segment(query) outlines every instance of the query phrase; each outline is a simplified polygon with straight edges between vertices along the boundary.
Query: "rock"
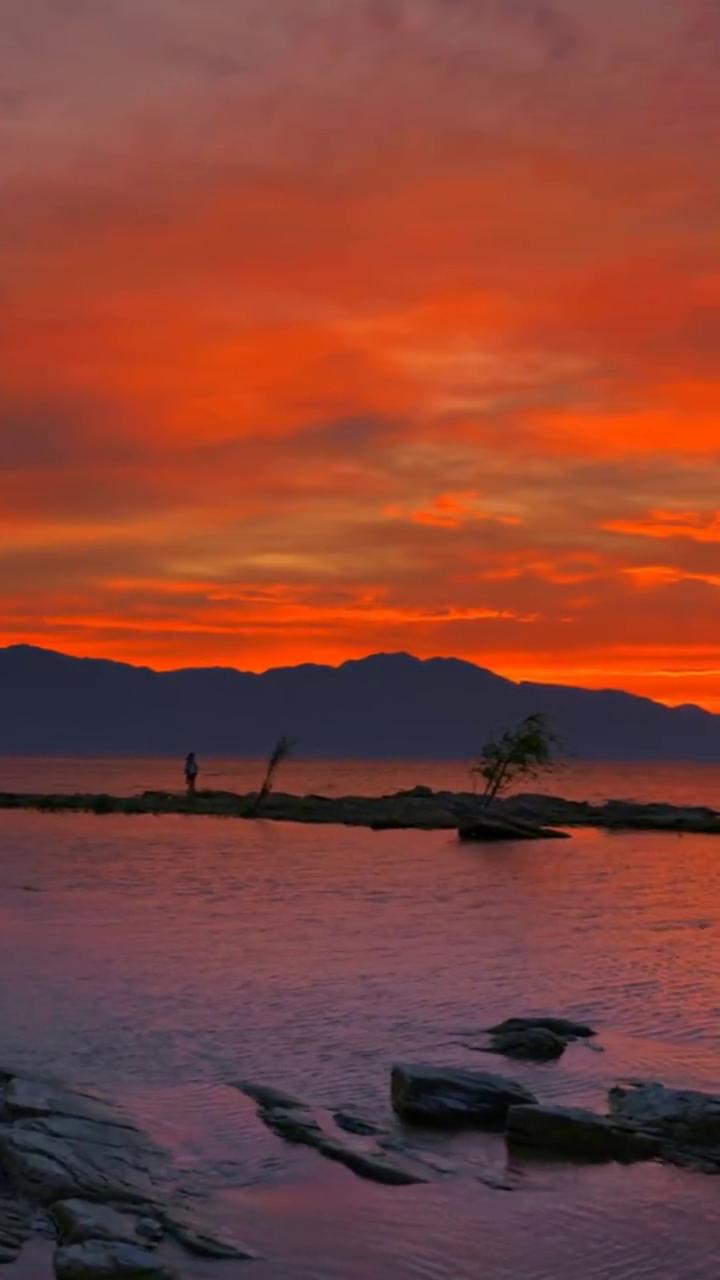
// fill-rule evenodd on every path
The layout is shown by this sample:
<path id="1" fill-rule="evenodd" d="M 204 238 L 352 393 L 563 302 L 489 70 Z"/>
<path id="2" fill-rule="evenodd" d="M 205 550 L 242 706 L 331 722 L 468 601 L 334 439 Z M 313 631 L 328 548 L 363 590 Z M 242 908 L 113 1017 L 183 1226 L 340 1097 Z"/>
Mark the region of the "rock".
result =
<path id="1" fill-rule="evenodd" d="M 60 1116 L 111 1124 L 121 1127 L 132 1127 L 124 1124 L 117 1110 L 104 1101 L 83 1093 L 70 1091 L 50 1083 L 13 1076 L 8 1081 L 5 1092 L 5 1108 L 13 1116 Z"/>
<path id="2" fill-rule="evenodd" d="M 720 1161 L 720 1096 L 699 1091 L 670 1089 L 657 1082 L 638 1081 L 614 1087 L 609 1094 L 610 1113 L 613 1117 L 660 1135 L 664 1141 L 666 1152 L 688 1150 L 708 1160 Z"/>
<path id="3" fill-rule="evenodd" d="M 610 1119 L 584 1109 L 559 1106 L 519 1105 L 509 1108 L 507 1120 L 507 1137 L 509 1142 L 556 1152 L 585 1159 L 626 1161 L 648 1159 L 659 1154 L 661 1145 L 657 1137 L 615 1124 Z"/>
<path id="4" fill-rule="evenodd" d="M 2 1197 L 0 1201 L 0 1264 L 7 1264 L 13 1262 L 19 1254 L 25 1242 L 30 1237 L 32 1225 L 29 1213 L 21 1203 L 10 1198 Z"/>
<path id="5" fill-rule="evenodd" d="M 201 1257 L 219 1259 L 254 1260 L 258 1255 L 240 1243 L 227 1241 L 207 1232 L 197 1220 L 193 1212 L 185 1208 L 179 1209 L 173 1207 L 163 1213 L 163 1222 L 169 1233 L 189 1252 Z"/>
<path id="6" fill-rule="evenodd" d="M 0 1132 L 0 1156 L 25 1192 L 42 1203 L 51 1203 L 59 1199 L 73 1198 L 146 1204 L 154 1199 L 157 1189 L 144 1148 L 134 1148 L 130 1140 L 124 1150 L 118 1151 L 103 1143 L 100 1134 L 97 1141 L 57 1137 L 31 1128 L 17 1125 Z"/>
<path id="7" fill-rule="evenodd" d="M 354 1143 L 346 1135 L 349 1129 L 340 1127 L 328 1113 L 320 1109 L 312 1109 L 308 1105 L 277 1090 L 260 1085 L 247 1083 L 236 1086 L 259 1103 L 261 1118 L 266 1125 L 285 1140 L 311 1147 L 327 1158 L 343 1164 L 359 1176 L 388 1185 L 406 1185 L 424 1182 L 425 1178 L 406 1163 L 391 1159 L 379 1144 L 360 1140 Z"/>
<path id="8" fill-rule="evenodd" d="M 488 1029 L 490 1034 L 501 1034 L 513 1032 L 521 1032 L 537 1029 L 547 1030 L 558 1036 L 567 1040 L 596 1036 L 595 1030 L 586 1024 L 555 1016 L 532 1016 L 530 1017 L 512 1017 Z"/>
<path id="9" fill-rule="evenodd" d="M 498 1125 L 504 1123 L 509 1106 L 536 1103 L 535 1097 L 521 1085 L 502 1076 L 450 1067 L 437 1067 L 420 1064 L 406 1065 L 395 1065 L 392 1069 L 391 1096 L 394 1109 L 403 1119 L 446 1126 L 463 1125 Z"/>
<path id="10" fill-rule="evenodd" d="M 163 1230 L 157 1219 L 120 1212 L 112 1207 L 80 1200 L 68 1200 L 55 1203 L 52 1207 L 52 1215 L 62 1240 L 67 1244 L 81 1243 L 87 1240 L 102 1240 L 131 1244 L 147 1248 L 162 1238 Z"/>
<path id="11" fill-rule="evenodd" d="M 527 1028 L 494 1033 L 491 1039 L 490 1051 L 513 1058 L 542 1061 L 559 1058 L 569 1043 L 566 1039 L 543 1027 L 529 1027 Z"/>
<path id="12" fill-rule="evenodd" d="M 26 1194 L 36 1201 L 48 1204 L 61 1199 L 144 1204 L 154 1201 L 168 1164 L 163 1152 L 153 1144 L 118 1111 L 103 1101 L 49 1084 L 13 1077 L 6 1086 L 5 1110 L 13 1123 L 0 1128 L 0 1157 L 11 1176 Z"/>
<path id="13" fill-rule="evenodd" d="M 333 1112 L 333 1118 L 336 1125 L 345 1132 L 361 1136 L 369 1136 L 380 1135 L 384 1132 L 381 1127 L 370 1121 L 343 1111 Z"/>
<path id="14" fill-rule="evenodd" d="M 545 826 L 528 823 L 497 815 L 499 816 L 483 816 L 459 827 L 458 836 L 462 841 L 493 842 L 568 838 L 568 833 Z"/>
<path id="15" fill-rule="evenodd" d="M 57 1280 L 178 1280 L 176 1272 L 160 1261 L 153 1253 L 131 1244 L 93 1240 L 82 1243 L 64 1246 L 56 1251 L 54 1263 Z"/>

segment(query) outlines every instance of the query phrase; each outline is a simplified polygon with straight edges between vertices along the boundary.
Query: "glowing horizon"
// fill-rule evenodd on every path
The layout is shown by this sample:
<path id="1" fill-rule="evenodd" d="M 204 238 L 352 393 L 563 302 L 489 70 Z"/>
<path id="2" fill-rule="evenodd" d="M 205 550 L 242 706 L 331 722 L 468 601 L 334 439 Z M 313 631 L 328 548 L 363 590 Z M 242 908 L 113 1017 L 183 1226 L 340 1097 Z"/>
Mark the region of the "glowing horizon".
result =
<path id="1" fill-rule="evenodd" d="M 0 89 L 1 136 L 0 489 L 1 644 L 27 642 L 72 653 L 169 668 L 220 664 L 254 671 L 306 661 L 334 664 L 381 650 L 465 658 L 512 678 L 626 689 L 673 704 L 692 702 L 720 711 L 720 365 L 720 270 L 717 259 L 720 14 L 712 0 L 657 0 L 653 7 L 620 1 L 521 0 L 505 5 L 466 0 L 210 0 L 200 8 L 184 0 L 8 0 Z"/>

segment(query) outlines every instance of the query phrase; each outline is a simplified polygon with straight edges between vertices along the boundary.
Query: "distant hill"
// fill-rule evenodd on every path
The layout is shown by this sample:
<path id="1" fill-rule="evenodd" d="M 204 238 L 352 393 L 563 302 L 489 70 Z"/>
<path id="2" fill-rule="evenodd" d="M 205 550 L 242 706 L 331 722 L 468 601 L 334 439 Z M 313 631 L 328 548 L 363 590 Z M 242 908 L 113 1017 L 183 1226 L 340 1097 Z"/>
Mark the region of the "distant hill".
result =
<path id="1" fill-rule="evenodd" d="M 466 758 L 474 755 L 487 736 L 538 710 L 551 714 L 568 753 L 582 758 L 720 761 L 720 718 L 692 705 L 673 709 L 621 691 L 593 691 L 563 686 L 512 682 L 470 662 L 441 658 L 421 660 L 405 654 L 377 654 L 333 668 L 317 664 L 275 669 L 258 675 L 221 667 L 160 672 L 111 661 L 77 658 L 21 644 L 0 650 L 0 754 L 182 754 L 191 749 L 204 754 L 264 755 L 283 732 L 299 740 L 298 751 L 309 756 L 383 758 Z"/>

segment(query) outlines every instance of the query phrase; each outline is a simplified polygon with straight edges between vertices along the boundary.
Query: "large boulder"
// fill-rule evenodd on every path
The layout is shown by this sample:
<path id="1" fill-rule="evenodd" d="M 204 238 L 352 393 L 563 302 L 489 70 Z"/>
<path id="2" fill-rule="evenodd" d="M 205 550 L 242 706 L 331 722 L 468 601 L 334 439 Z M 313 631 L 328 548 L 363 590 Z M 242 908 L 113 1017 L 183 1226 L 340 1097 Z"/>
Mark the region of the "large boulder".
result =
<path id="1" fill-rule="evenodd" d="M 422 1064 L 403 1064 L 392 1067 L 391 1092 L 392 1104 L 397 1114 L 405 1120 L 450 1126 L 463 1125 L 477 1125 L 498 1126 L 504 1123 L 509 1108 L 514 1105 L 535 1103 L 537 1099 L 523 1086 L 503 1076 L 452 1067 L 438 1067 Z"/>
<path id="2" fill-rule="evenodd" d="M 615 1124 L 612 1120 L 585 1109 L 559 1106 L 521 1105 L 509 1108 L 507 1120 L 507 1136 L 510 1143 L 556 1152 L 583 1159 L 628 1161 L 652 1158 L 660 1153 L 661 1144 L 657 1137 Z"/>

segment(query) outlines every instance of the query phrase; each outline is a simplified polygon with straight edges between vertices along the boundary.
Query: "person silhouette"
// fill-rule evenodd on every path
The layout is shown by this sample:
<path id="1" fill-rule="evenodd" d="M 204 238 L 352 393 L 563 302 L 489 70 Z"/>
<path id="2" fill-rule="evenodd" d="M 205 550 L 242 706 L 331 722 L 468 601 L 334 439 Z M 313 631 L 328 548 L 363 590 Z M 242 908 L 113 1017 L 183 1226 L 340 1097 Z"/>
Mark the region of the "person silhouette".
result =
<path id="1" fill-rule="evenodd" d="M 194 751 L 187 754 L 185 762 L 184 770 L 186 786 L 189 793 L 194 793 L 198 774 L 198 765 Z"/>

